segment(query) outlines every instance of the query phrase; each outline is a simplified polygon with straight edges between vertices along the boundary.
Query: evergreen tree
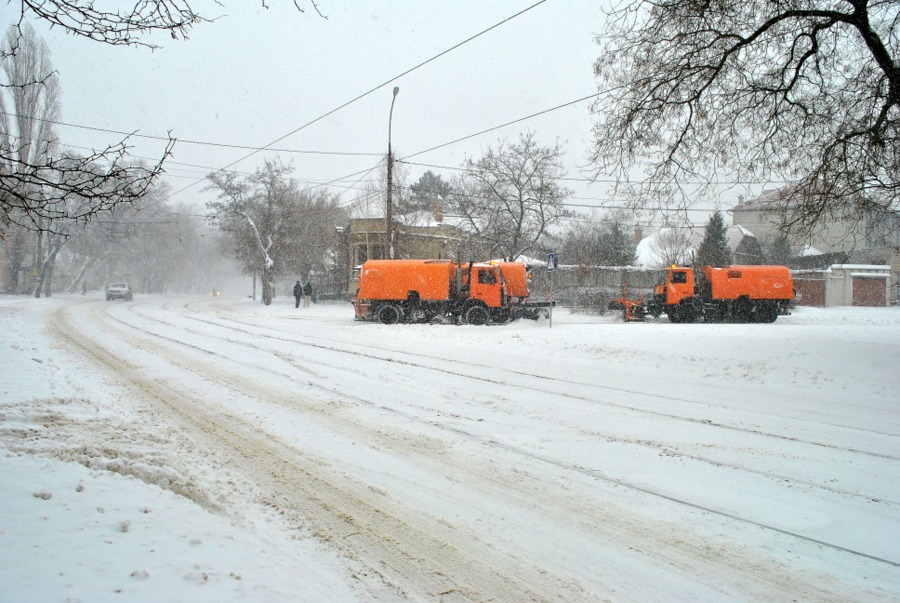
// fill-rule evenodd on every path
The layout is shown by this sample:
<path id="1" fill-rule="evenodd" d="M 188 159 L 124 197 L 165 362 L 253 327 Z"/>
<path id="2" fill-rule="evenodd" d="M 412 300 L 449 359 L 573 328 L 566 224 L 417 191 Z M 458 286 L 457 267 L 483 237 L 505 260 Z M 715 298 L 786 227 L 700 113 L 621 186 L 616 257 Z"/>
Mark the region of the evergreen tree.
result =
<path id="1" fill-rule="evenodd" d="M 636 244 L 624 214 L 613 214 L 598 222 L 591 219 L 574 222 L 564 234 L 560 250 L 562 255 L 574 262 L 583 263 L 590 266 L 627 266 L 636 264 Z"/>
<path id="2" fill-rule="evenodd" d="M 793 256 L 790 240 L 786 235 L 782 233 L 777 236 L 765 249 L 766 255 L 766 259 L 770 264 L 781 265 L 785 265 Z"/>
<path id="3" fill-rule="evenodd" d="M 727 231 L 721 212 L 717 211 L 711 215 L 705 230 L 704 238 L 697 251 L 695 262 L 696 266 L 724 266 L 732 263 L 732 255 L 727 243 Z"/>
<path id="4" fill-rule="evenodd" d="M 451 192 L 451 187 L 449 183 L 444 181 L 441 176 L 428 170 L 421 176 L 419 180 L 410 187 L 411 194 L 406 203 L 397 208 L 400 213 L 408 213 L 415 211 L 442 212 Z"/>
<path id="5" fill-rule="evenodd" d="M 636 264 L 636 252 L 637 246 L 634 240 L 634 235 L 629 232 L 621 220 L 615 217 L 604 222 L 604 231 L 601 238 L 602 247 L 606 253 L 602 264 L 613 266 L 631 266 Z"/>

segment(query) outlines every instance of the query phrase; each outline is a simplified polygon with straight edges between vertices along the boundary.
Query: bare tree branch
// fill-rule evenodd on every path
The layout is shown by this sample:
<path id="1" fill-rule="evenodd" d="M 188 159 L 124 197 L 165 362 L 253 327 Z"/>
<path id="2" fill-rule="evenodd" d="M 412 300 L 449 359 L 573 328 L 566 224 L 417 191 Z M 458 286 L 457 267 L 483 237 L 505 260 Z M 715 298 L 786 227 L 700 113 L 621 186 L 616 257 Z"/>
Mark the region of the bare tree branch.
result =
<path id="1" fill-rule="evenodd" d="M 873 2 L 850 0 L 838 3 L 819 0 L 666 0 L 657 2 L 634 0 L 609 13 L 609 25 L 598 38 L 603 50 L 594 70 L 602 87 L 624 86 L 624 94 L 595 101 L 595 143 L 592 159 L 597 173 L 615 176 L 633 208 L 678 208 L 720 192 L 716 185 L 720 178 L 754 182 L 780 181 L 792 184 L 781 208 L 792 231 L 803 234 L 828 219 L 865 220 L 872 210 L 897 209 L 900 168 L 898 161 L 898 131 L 900 127 L 900 67 L 897 63 L 900 1 Z"/>
<path id="2" fill-rule="evenodd" d="M 127 140 L 85 157 L 64 155 L 50 158 L 38 163 L 23 161 L 6 145 L 0 145 L 0 222 L 10 222 L 32 230 L 52 230 L 54 221 L 66 219 L 82 223 L 88 222 L 98 213 L 110 210 L 122 203 L 132 203 L 142 197 L 164 172 L 163 163 L 170 155 L 176 141 L 171 139 L 158 163 L 150 168 L 127 162 Z M 81 202 L 75 205 L 66 202 L 77 197 Z"/>
<path id="3" fill-rule="evenodd" d="M 558 144 L 554 147 L 541 147 L 532 133 L 521 135 L 518 143 L 501 142 L 496 149 L 490 147 L 483 157 L 477 161 L 467 160 L 463 176 L 455 185 L 451 198 L 454 212 L 463 218 L 466 230 L 479 239 L 489 241 L 493 246 L 493 253 L 498 253 L 510 261 L 527 251 L 534 250 L 548 228 L 569 214 L 562 203 L 572 192 L 557 183 L 564 174 L 560 160 L 561 150 Z"/>

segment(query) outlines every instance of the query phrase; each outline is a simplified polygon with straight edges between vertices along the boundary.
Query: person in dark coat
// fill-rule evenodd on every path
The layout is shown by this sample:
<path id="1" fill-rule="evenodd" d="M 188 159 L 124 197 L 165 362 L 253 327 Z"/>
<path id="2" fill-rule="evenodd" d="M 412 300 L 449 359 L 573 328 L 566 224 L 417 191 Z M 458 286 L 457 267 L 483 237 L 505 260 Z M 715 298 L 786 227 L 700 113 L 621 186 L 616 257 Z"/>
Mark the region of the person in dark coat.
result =
<path id="1" fill-rule="evenodd" d="M 300 280 L 298 280 L 293 288 L 293 295 L 295 298 L 295 308 L 299 308 L 300 301 L 303 294 L 303 287 Z"/>
<path id="2" fill-rule="evenodd" d="M 307 281 L 303 287 L 302 291 L 303 293 L 303 303 L 304 307 L 309 307 L 310 303 L 311 296 L 313 292 L 313 288 L 311 282 Z"/>

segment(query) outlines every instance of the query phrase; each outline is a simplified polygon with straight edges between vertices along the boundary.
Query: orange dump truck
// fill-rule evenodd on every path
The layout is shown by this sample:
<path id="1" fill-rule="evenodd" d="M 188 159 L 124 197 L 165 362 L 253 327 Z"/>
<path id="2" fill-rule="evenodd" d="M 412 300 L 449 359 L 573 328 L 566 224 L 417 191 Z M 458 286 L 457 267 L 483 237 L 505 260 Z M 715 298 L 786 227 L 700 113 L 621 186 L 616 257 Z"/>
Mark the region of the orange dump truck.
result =
<path id="1" fill-rule="evenodd" d="M 698 274 L 693 269 L 673 266 L 664 271 L 665 281 L 655 287 L 653 299 L 646 303 L 623 299 L 613 300 L 609 307 L 623 310 L 627 319 L 640 319 L 647 314 L 658 317 L 665 312 L 671 322 L 695 322 L 701 320 L 708 322 L 774 322 L 779 314 L 786 314 L 790 303 L 796 297 L 789 268 L 782 266 L 738 266 L 719 267 L 704 266 Z"/>
<path id="2" fill-rule="evenodd" d="M 357 320 L 379 321 L 384 324 L 429 322 L 481 324 L 506 322 L 520 317 L 536 319 L 547 311 L 553 302 L 529 302 L 528 279 L 525 264 L 508 262 L 458 263 L 451 260 L 369 260 L 362 266 L 358 290 L 353 302 Z"/>

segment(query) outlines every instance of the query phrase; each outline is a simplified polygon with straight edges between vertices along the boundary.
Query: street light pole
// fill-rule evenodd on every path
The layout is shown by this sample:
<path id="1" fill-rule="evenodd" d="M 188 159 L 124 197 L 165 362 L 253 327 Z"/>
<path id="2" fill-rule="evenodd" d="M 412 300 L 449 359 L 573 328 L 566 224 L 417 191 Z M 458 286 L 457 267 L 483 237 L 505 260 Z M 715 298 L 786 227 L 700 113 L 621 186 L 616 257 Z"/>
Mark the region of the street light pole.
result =
<path id="1" fill-rule="evenodd" d="M 389 258 L 394 260 L 393 230 L 392 227 L 392 182 L 393 160 L 391 145 L 391 133 L 392 115 L 394 106 L 394 102 L 399 91 L 399 87 L 394 87 L 389 119 L 388 153 L 387 162 L 387 177 L 386 224 L 386 236 L 389 249 Z"/>

